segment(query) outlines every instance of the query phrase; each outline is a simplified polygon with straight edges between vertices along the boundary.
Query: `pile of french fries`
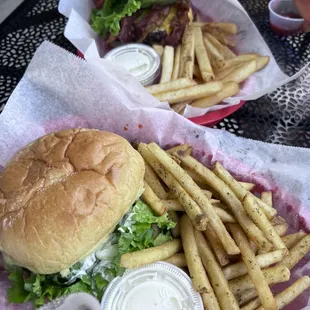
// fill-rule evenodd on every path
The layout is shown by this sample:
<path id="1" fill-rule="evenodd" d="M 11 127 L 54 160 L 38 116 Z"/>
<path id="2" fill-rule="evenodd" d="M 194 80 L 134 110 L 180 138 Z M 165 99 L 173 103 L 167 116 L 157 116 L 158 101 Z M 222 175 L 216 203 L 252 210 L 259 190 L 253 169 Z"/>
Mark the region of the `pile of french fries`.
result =
<path id="1" fill-rule="evenodd" d="M 285 220 L 277 215 L 277 211 L 272 204 L 272 192 L 264 192 L 258 197 L 252 193 L 255 185 L 238 181 L 217 161 L 211 171 L 191 156 L 192 148 L 188 145 L 184 144 L 165 151 L 154 143 L 147 144 L 139 143 L 138 150 L 145 161 L 146 168 L 145 181 L 145 191 L 142 197 L 157 215 L 163 215 L 166 211 L 177 224 L 172 233 L 174 239 L 159 246 L 141 251 L 124 254 L 121 258 L 121 267 L 132 268 L 162 260 L 182 268 L 190 274 L 194 286 L 201 295 L 205 309 L 247 309 L 282 309 L 310 287 L 310 276 L 303 276 L 282 292 L 274 296 L 270 288 L 275 284 L 290 280 L 290 271 L 310 250 L 310 236 L 303 231 L 286 235 L 288 225 Z"/>
<path id="2" fill-rule="evenodd" d="M 162 61 L 162 74 L 159 84 L 154 85 L 147 87 L 147 90 L 160 101 L 168 101 L 172 108 L 178 113 L 183 114 L 186 104 L 199 108 L 208 108 L 221 102 L 227 98 L 233 96 L 239 92 L 241 83 L 254 73 L 265 67 L 269 61 L 269 57 L 256 54 L 246 54 L 237 56 L 230 48 L 236 46 L 232 36 L 237 34 L 238 30 L 237 25 L 230 23 L 209 23 L 193 22 L 188 25 L 184 33 L 182 44 L 174 48 L 170 46 L 163 47 L 158 45 L 153 46 L 161 57 Z"/>

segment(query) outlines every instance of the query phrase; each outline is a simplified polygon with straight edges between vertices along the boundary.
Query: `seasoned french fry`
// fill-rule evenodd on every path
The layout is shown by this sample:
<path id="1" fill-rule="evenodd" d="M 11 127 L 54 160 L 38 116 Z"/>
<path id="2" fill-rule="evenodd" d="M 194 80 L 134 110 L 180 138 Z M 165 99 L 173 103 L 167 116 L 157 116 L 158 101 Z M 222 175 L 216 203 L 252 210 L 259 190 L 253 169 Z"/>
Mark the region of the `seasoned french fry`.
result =
<path id="1" fill-rule="evenodd" d="M 199 79 L 197 80 L 202 80 L 202 76 L 198 65 L 196 64 L 194 64 L 193 74 L 195 78 Z"/>
<path id="2" fill-rule="evenodd" d="M 256 261 L 260 268 L 265 268 L 270 266 L 281 261 L 285 255 L 285 251 L 283 250 L 277 250 L 275 251 L 263 254 L 256 256 Z M 238 277 L 247 274 L 247 269 L 245 263 L 241 261 L 232 265 L 226 266 L 223 270 L 223 272 L 227 280 L 230 280 Z"/>
<path id="3" fill-rule="evenodd" d="M 225 204 L 221 202 L 216 202 L 215 204 L 215 202 L 211 204 L 214 206 L 220 208 L 230 213 L 231 211 L 229 207 Z"/>
<path id="4" fill-rule="evenodd" d="M 224 60 L 230 59 L 236 57 L 236 54 L 231 51 L 226 45 L 224 45 L 219 41 L 211 34 L 206 32 L 204 35 L 204 36 L 208 38 L 208 39 L 221 55 L 223 56 Z"/>
<path id="5" fill-rule="evenodd" d="M 255 288 L 251 288 L 253 289 L 249 289 L 240 293 L 236 294 L 236 298 L 238 302 L 239 306 L 243 306 L 245 305 L 254 298 L 257 297 L 257 292 Z"/>
<path id="6" fill-rule="evenodd" d="M 229 97 L 233 96 L 238 93 L 240 89 L 238 84 L 234 82 L 229 82 L 223 85 L 223 89 L 219 92 L 218 93 L 208 97 L 203 98 L 196 100 L 191 104 L 193 107 L 202 108 L 207 108 L 217 104 L 221 102 L 225 99 Z"/>
<path id="7" fill-rule="evenodd" d="M 161 201 L 156 195 L 149 185 L 144 181 L 144 187 L 145 189 L 142 195 L 142 198 L 158 216 L 162 215 L 167 211 L 165 206 L 163 205 Z"/>
<path id="8" fill-rule="evenodd" d="M 214 207 L 217 214 L 220 218 L 223 223 L 236 223 L 236 221 L 234 217 L 226 211 L 220 208 L 216 207 Z"/>
<path id="9" fill-rule="evenodd" d="M 214 291 L 211 286 L 208 278 L 203 266 L 198 250 L 197 245 L 194 234 L 194 228 L 188 216 L 184 214 L 181 218 L 181 238 L 184 251 L 188 268 L 190 273 L 193 284 L 196 290 L 201 293 L 205 292 L 206 293 Z"/>
<path id="10" fill-rule="evenodd" d="M 252 191 L 254 189 L 255 185 L 256 184 L 245 182 L 239 182 L 240 185 L 248 191 Z"/>
<path id="11" fill-rule="evenodd" d="M 209 22 L 207 23 L 196 21 L 191 24 L 195 27 L 205 27 L 203 26 L 214 28 L 219 28 L 217 29 L 228 34 L 233 35 L 237 34 L 238 30 L 237 25 L 232 23 L 224 22 Z"/>
<path id="12" fill-rule="evenodd" d="M 212 192 L 208 191 L 209 190 L 202 189 L 202 191 L 205 195 L 207 197 L 212 200 L 211 197 L 212 199 Z M 215 204 L 215 202 L 213 201 L 210 202 L 213 204 Z M 189 153 L 188 155 L 190 155 Z"/>
<path id="13" fill-rule="evenodd" d="M 188 168 L 189 167 L 184 166 L 181 164 L 183 169 L 186 171 L 195 182 L 196 183 L 200 185 L 201 188 L 204 183 L 205 185 L 205 181 L 202 178 L 197 175 L 197 173 L 196 173 Z M 190 155 L 192 154 L 188 154 L 186 155 Z"/>
<path id="14" fill-rule="evenodd" d="M 181 54 L 181 45 L 180 45 L 176 47 L 175 51 L 175 55 L 173 69 L 172 76 L 171 80 L 177 80 L 179 76 L 180 72 Z"/>
<path id="15" fill-rule="evenodd" d="M 181 115 L 185 114 L 184 113 L 184 111 L 187 105 L 190 105 L 192 102 L 192 100 L 188 100 L 190 101 L 186 101 L 180 102 L 171 106 L 172 109 L 177 113 Z"/>
<path id="16" fill-rule="evenodd" d="M 221 221 L 219 217 L 216 213 L 208 198 L 203 194 L 198 186 L 184 170 L 172 160 L 168 154 L 164 151 L 155 143 L 150 143 L 148 146 L 149 149 L 156 157 L 161 163 L 173 176 L 179 180 L 184 187 L 202 209 L 208 217 L 210 224 L 217 234 L 223 244 L 224 247 L 228 254 L 232 255 L 239 254 L 240 252 L 234 241 L 229 234 Z"/>
<path id="17" fill-rule="evenodd" d="M 242 65 L 237 65 L 239 66 L 232 67 L 216 72 L 215 73 L 215 81 L 220 81 L 229 75 L 233 72 L 240 66 Z"/>
<path id="18" fill-rule="evenodd" d="M 174 48 L 171 46 L 166 45 L 164 49 L 162 65 L 162 72 L 161 76 L 160 83 L 165 83 L 171 81 L 172 73 L 173 69 L 173 65 L 174 61 L 173 62 L 174 56 Z"/>
<path id="19" fill-rule="evenodd" d="M 281 222 L 283 223 L 281 223 L 276 225 L 272 225 L 274 226 L 274 229 L 279 236 L 282 237 L 285 235 L 288 229 L 288 225 L 289 224 Z M 268 250 L 264 249 L 258 249 L 258 254 L 262 254 L 268 252 Z M 286 244 L 283 241 L 284 245 Z"/>
<path id="20" fill-rule="evenodd" d="M 267 282 L 269 286 L 274 284 L 281 283 L 288 281 L 290 278 L 290 272 L 288 268 L 282 264 L 279 264 L 279 265 L 265 269 L 262 270 Z M 252 281 L 248 274 L 231 280 L 229 282 L 230 287 L 232 291 L 235 295 L 250 289 L 254 288 L 254 286 Z"/>
<path id="21" fill-rule="evenodd" d="M 270 57 L 268 56 L 260 56 L 255 59 L 256 63 L 257 66 L 256 71 L 258 71 L 262 69 L 269 63 L 270 59 Z"/>
<path id="22" fill-rule="evenodd" d="M 273 226 L 272 225 L 269 221 L 267 217 L 254 198 L 250 193 L 247 193 L 243 201 L 243 205 L 245 209 L 250 217 L 258 227 L 262 230 L 269 241 L 274 245 L 275 249 L 284 249 L 287 253 L 288 251 L 285 245 Z"/>
<path id="23" fill-rule="evenodd" d="M 185 166 L 182 166 L 182 167 L 191 177 L 196 183 L 202 185 L 206 184 L 206 183 L 203 178 L 199 177 L 194 171 Z M 252 190 L 255 186 L 255 184 L 243 182 L 239 182 L 240 185 L 247 190 Z M 174 150 L 170 152 L 173 153 L 174 153 L 178 151 L 179 150 Z M 190 153 L 186 153 L 186 155 L 191 155 Z M 213 195 L 215 194 L 210 191 L 212 194 Z"/>
<path id="24" fill-rule="evenodd" d="M 164 47 L 161 45 L 154 44 L 153 46 L 152 46 L 155 51 L 157 52 L 161 59 L 162 59 L 164 51 Z"/>
<path id="25" fill-rule="evenodd" d="M 247 304 L 240 309 L 242 310 L 254 310 L 258 308 L 261 304 L 261 302 L 259 298 L 256 298 L 254 299 Z"/>
<path id="26" fill-rule="evenodd" d="M 284 236 L 287 231 L 288 227 L 288 224 L 286 223 L 281 223 L 283 224 L 274 225 L 274 228 L 278 235 L 282 237 L 283 236 Z"/>
<path id="27" fill-rule="evenodd" d="M 181 49 L 179 69 L 179 73 L 178 78 L 182 78 L 184 67 L 183 55 L 184 53 L 184 46 L 183 44 L 179 45 L 181 46 L 180 51 Z"/>
<path id="28" fill-rule="evenodd" d="M 238 29 L 237 25 L 233 23 L 223 22 L 212 22 L 207 24 L 212 27 L 217 28 L 226 33 L 232 35 L 234 35 L 238 33 Z"/>
<path id="29" fill-rule="evenodd" d="M 214 288 L 215 294 L 218 300 L 221 309 L 225 310 L 240 309 L 237 302 L 229 287 L 228 282 L 223 273 L 213 254 L 206 241 L 202 233 L 196 230 L 194 230 L 195 239 L 202 262 L 206 270 L 213 288 Z"/>
<path id="30" fill-rule="evenodd" d="M 251 240 L 249 240 L 249 243 L 251 248 L 254 254 L 255 253 L 256 254 L 258 250 L 258 248 L 256 244 Z"/>
<path id="31" fill-rule="evenodd" d="M 310 280 L 309 276 L 304 276 L 300 278 L 289 287 L 280 293 L 276 296 L 275 297 L 277 304 L 279 310 L 284 308 L 285 306 L 289 304 L 306 290 L 310 288 Z M 260 310 L 265 310 L 263 309 L 265 308 L 261 307 L 257 309 Z"/>
<path id="32" fill-rule="evenodd" d="M 288 255 L 283 259 L 281 263 L 291 270 L 310 250 L 310 235 L 308 235 L 303 238 L 290 250 Z"/>
<path id="33" fill-rule="evenodd" d="M 218 193 L 222 201 L 230 207 L 235 217 L 242 227 L 246 233 L 258 246 L 267 250 L 271 250 L 272 247 L 262 232 L 252 221 L 247 215 L 241 203 L 232 190 L 219 178 L 210 170 L 204 166 L 199 162 L 190 156 L 183 156 L 183 154 L 175 153 L 175 156 L 179 157 L 184 165 L 191 169 L 211 187 L 211 190 Z"/>
<path id="34" fill-rule="evenodd" d="M 154 94 L 171 91 L 188 88 L 189 87 L 197 85 L 196 82 L 187 78 L 182 78 L 172 81 L 170 81 L 165 83 L 157 84 L 150 86 L 146 87 L 147 91 L 152 94 Z"/>
<path id="35" fill-rule="evenodd" d="M 176 223 L 176 226 L 173 228 L 171 230 L 172 235 L 174 238 L 178 238 L 180 235 L 180 218 L 178 214 L 176 213 L 178 212 L 172 211 L 168 211 L 169 218 Z"/>
<path id="36" fill-rule="evenodd" d="M 272 225 L 276 226 L 278 225 L 287 224 L 286 220 L 280 216 L 275 216 L 277 217 L 273 217 L 271 220 Z"/>
<path id="37" fill-rule="evenodd" d="M 161 184 L 155 173 L 149 165 L 149 164 L 145 162 L 145 177 L 144 175 L 145 180 L 154 192 L 158 198 L 163 199 L 167 198 L 167 194 L 165 190 Z"/>
<path id="38" fill-rule="evenodd" d="M 208 38 L 205 35 L 204 40 L 204 45 L 209 56 L 210 60 L 211 63 L 214 68 L 219 69 L 223 68 L 225 66 L 225 62 L 224 58 L 221 54 Z M 199 29 L 201 28 L 196 28 Z"/>
<path id="39" fill-rule="evenodd" d="M 225 61 L 225 65 L 219 70 L 215 70 L 217 71 L 221 71 L 225 69 L 232 68 L 230 67 L 235 67 L 250 61 L 255 60 L 260 56 L 256 54 L 242 54 L 230 59 Z"/>
<path id="40" fill-rule="evenodd" d="M 139 143 L 138 151 L 142 156 L 150 165 L 157 174 L 165 183 L 169 188 L 173 190 L 178 199 L 181 203 L 190 219 L 198 230 L 205 230 L 208 221 L 207 217 L 203 213 L 201 209 L 185 190 L 180 184 L 179 182 L 175 180 L 173 176 L 165 170 L 157 159 L 153 154 L 148 148 L 147 144 Z"/>
<path id="41" fill-rule="evenodd" d="M 182 71 L 180 73 L 180 77 L 186 77 L 192 79 L 193 77 L 194 55 L 195 44 L 194 37 L 194 28 L 190 25 L 188 25 L 185 30 L 182 41 L 181 60 L 182 64 L 181 69 L 182 67 Z"/>
<path id="42" fill-rule="evenodd" d="M 296 245 L 301 239 L 307 235 L 305 232 L 301 231 L 296 233 L 287 235 L 282 237 L 282 240 L 288 249 L 290 249 Z"/>
<path id="43" fill-rule="evenodd" d="M 195 52 L 197 59 L 201 75 L 204 82 L 209 82 L 214 79 L 214 75 L 208 55 L 204 42 L 201 29 L 200 27 L 194 27 L 194 32 L 195 48 Z"/>
<path id="44" fill-rule="evenodd" d="M 177 211 L 184 212 L 184 208 L 181 203 L 177 200 L 161 200 L 162 204 L 165 206 L 168 211 L 172 211 L 176 212 Z M 220 218 L 223 223 L 236 223 L 236 221 L 231 214 L 230 214 L 226 211 L 220 208 L 214 206 L 215 211 Z"/>
<path id="45" fill-rule="evenodd" d="M 261 200 L 265 203 L 271 207 L 273 206 L 272 201 L 272 192 L 270 191 L 266 192 L 262 192 L 261 195 Z"/>
<path id="46" fill-rule="evenodd" d="M 248 192 L 244 187 L 240 186 L 240 183 L 232 177 L 232 175 L 218 162 L 216 162 L 214 166 L 213 171 L 216 175 L 230 187 L 239 199 L 240 200 L 242 201 Z M 268 218 L 269 219 L 273 218 L 276 214 L 277 213 L 276 209 L 273 208 L 264 203 L 259 199 L 255 198 L 257 202 L 264 211 Z M 252 197 L 256 197 L 252 194 L 251 195 Z"/>
<path id="47" fill-rule="evenodd" d="M 221 266 L 225 266 L 230 263 L 229 256 L 225 250 L 218 237 L 214 231 L 210 226 L 207 226 L 206 230 L 204 231 L 204 235 L 205 235 L 209 243 L 212 248 L 217 260 Z"/>
<path id="48" fill-rule="evenodd" d="M 181 239 L 174 239 L 155 247 L 134 252 L 130 253 L 123 254 L 121 257 L 120 265 L 126 269 L 130 269 L 138 267 L 147 264 L 166 259 L 177 253 L 181 251 L 182 247 Z"/>
<path id="49" fill-rule="evenodd" d="M 184 212 L 184 208 L 180 202 L 176 199 L 170 199 L 166 200 L 162 200 L 163 205 L 167 208 L 168 211 L 172 211 L 177 212 L 177 211 Z"/>
<path id="50" fill-rule="evenodd" d="M 174 104 L 180 102 L 189 100 L 193 100 L 205 97 L 210 96 L 222 90 L 223 86 L 224 85 L 220 82 L 212 82 L 204 84 L 195 86 L 189 88 L 173 91 L 163 92 L 165 93 L 154 94 L 155 97 L 160 101 L 167 101 L 171 104 Z"/>
<path id="51" fill-rule="evenodd" d="M 220 81 L 224 84 L 230 81 L 233 81 L 239 84 L 240 83 L 247 79 L 249 76 L 256 72 L 256 62 L 255 60 L 251 60 L 253 61 L 246 62 L 238 67 L 228 75 L 222 79 Z"/>
<path id="52" fill-rule="evenodd" d="M 236 45 L 234 40 L 224 32 L 218 28 L 212 27 L 207 24 L 202 27 L 202 30 L 212 34 L 214 36 L 223 44 L 229 46 L 233 47 Z"/>
<path id="53" fill-rule="evenodd" d="M 201 296 L 203 302 L 204 308 L 205 309 L 220 310 L 220 308 L 218 302 L 214 293 L 214 291 L 212 294 L 206 293 L 202 293 Z"/>
<path id="54" fill-rule="evenodd" d="M 177 253 L 179 254 L 174 254 L 174 255 L 164 260 L 166 262 L 174 265 L 180 268 L 182 268 L 187 267 L 187 263 L 186 261 L 185 254 L 183 253 Z"/>
<path id="55" fill-rule="evenodd" d="M 182 151 L 189 155 L 190 155 L 192 151 L 192 147 L 187 144 L 182 144 L 171 148 L 165 151 L 169 154 L 172 155 L 176 152 L 181 151 Z"/>
<path id="56" fill-rule="evenodd" d="M 233 236 L 239 247 L 241 252 L 242 258 L 248 272 L 249 277 L 251 280 L 254 286 L 257 291 L 259 298 L 262 304 L 268 309 L 273 310 L 271 309 L 277 310 L 276 302 L 260 267 L 257 262 L 256 258 L 249 245 L 248 239 L 242 230 L 238 225 L 232 224 L 228 224 Z"/>

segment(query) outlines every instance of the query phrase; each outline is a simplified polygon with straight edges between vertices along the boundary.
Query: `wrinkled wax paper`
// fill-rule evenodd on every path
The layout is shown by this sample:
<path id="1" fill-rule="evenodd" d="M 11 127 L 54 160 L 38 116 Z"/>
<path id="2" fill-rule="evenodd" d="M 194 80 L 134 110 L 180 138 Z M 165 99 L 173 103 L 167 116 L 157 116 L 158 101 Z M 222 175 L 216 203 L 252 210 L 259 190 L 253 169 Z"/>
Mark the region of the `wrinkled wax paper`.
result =
<path id="1" fill-rule="evenodd" d="M 0 165 L 4 166 L 17 150 L 37 138 L 52 131 L 76 127 L 86 127 L 107 130 L 121 135 L 131 141 L 156 142 L 164 147 L 173 146 L 180 143 L 190 143 L 195 150 L 194 155 L 205 164 L 209 165 L 218 160 L 240 180 L 257 183 L 257 192 L 264 190 L 272 190 L 274 197 L 274 203 L 280 215 L 284 217 L 290 225 L 290 233 L 302 229 L 310 231 L 310 184 L 309 180 L 310 150 L 269 144 L 236 137 L 227 132 L 198 126 L 181 116 L 168 110 L 147 93 L 141 85 L 128 74 L 122 76 L 118 74 L 120 69 L 112 63 L 105 64 L 108 70 L 102 71 L 97 67 L 82 60 L 49 42 L 45 42 L 39 47 L 24 76 L 13 93 L 0 117 Z M 0 278 L 0 309 L 28 309 L 27 306 L 10 307 L 6 304 L 5 295 L 7 284 L 4 273 Z M 310 274 L 309 254 L 292 272 L 292 281 L 303 275 Z M 287 309 L 294 310 L 301 309 L 310 303 L 308 291 Z"/>
<path id="2" fill-rule="evenodd" d="M 242 100 L 254 100 L 297 78 L 300 75 L 304 73 L 305 68 L 290 78 L 282 72 L 276 62 L 270 50 L 254 24 L 246 12 L 237 0 L 191 0 L 192 4 L 195 11 L 198 11 L 205 20 L 223 21 L 236 23 L 239 27 L 239 31 L 236 37 L 236 54 L 255 53 L 262 55 L 270 56 L 271 60 L 267 67 L 263 70 L 256 73 L 243 82 L 241 90 L 236 96 L 226 99 L 225 102 L 207 109 L 203 109 L 187 106 L 183 116 L 190 117 L 201 116 L 207 112 L 222 109 L 237 104 Z M 94 7 L 92 0 L 87 0 L 83 1 L 77 0 L 60 0 L 59 9 L 61 13 L 69 18 L 65 31 L 65 35 L 74 45 L 79 50 L 85 55 L 85 59 L 93 63 L 98 66 L 103 66 L 99 58 L 104 55 L 103 49 L 104 41 L 92 29 L 88 22 L 91 11 Z"/>

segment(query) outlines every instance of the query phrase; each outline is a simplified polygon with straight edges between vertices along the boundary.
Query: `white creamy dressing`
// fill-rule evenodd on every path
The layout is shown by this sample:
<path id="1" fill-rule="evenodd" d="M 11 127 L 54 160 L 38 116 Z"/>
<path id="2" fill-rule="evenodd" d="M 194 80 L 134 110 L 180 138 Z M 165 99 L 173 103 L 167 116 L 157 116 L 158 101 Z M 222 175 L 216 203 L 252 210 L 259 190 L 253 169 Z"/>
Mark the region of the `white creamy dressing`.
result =
<path id="1" fill-rule="evenodd" d="M 116 59 L 117 63 L 123 67 L 134 76 L 138 76 L 141 75 L 149 70 L 150 70 L 151 66 L 150 59 L 146 55 L 141 53 L 137 50 L 136 51 L 132 51 L 118 55 Z"/>
<path id="2" fill-rule="evenodd" d="M 100 248 L 87 257 L 82 261 L 81 260 L 82 266 L 79 270 L 71 270 L 72 276 L 67 282 L 68 284 L 72 283 L 77 279 L 87 274 L 88 271 L 92 269 L 94 273 L 100 273 L 104 279 L 112 282 L 113 278 L 109 279 L 110 276 L 105 275 L 105 269 L 110 268 L 113 266 L 112 264 L 114 260 L 118 253 L 118 237 L 116 233 L 109 234 L 109 236 L 100 247 Z M 136 222 L 132 219 L 135 214 L 132 210 L 132 206 L 129 211 L 125 215 L 120 223 L 120 226 L 124 226 L 131 232 L 130 226 Z M 69 269 L 61 272 L 61 276 L 65 277 L 69 274 Z M 120 228 L 118 230 L 123 233 L 125 232 L 124 229 Z"/>

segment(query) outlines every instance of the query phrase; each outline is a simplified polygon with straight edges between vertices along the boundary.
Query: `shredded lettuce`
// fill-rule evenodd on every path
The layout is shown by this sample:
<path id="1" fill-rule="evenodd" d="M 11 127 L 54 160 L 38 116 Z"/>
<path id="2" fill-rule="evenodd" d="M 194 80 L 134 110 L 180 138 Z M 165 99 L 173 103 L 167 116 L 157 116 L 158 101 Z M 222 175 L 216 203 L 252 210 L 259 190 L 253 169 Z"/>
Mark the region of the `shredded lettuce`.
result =
<path id="1" fill-rule="evenodd" d="M 126 222 L 118 229 L 123 232 L 122 233 L 119 239 L 119 253 L 122 254 L 126 253 L 140 250 L 159 245 L 172 239 L 171 234 L 169 230 L 175 226 L 175 223 L 170 220 L 167 214 L 165 214 L 159 217 L 155 215 L 149 207 L 141 201 L 138 201 L 135 205 L 132 210 L 132 218 L 127 219 L 133 223 L 129 226 Z M 154 237 L 154 230 L 152 229 L 152 225 L 157 225 L 161 232 L 155 239 Z"/>
<path id="2" fill-rule="evenodd" d="M 118 36 L 120 29 L 120 23 L 121 19 L 127 16 L 130 16 L 136 12 L 141 8 L 148 8 L 155 4 L 162 4 L 162 5 L 174 3 L 177 1 L 175 0 L 105 0 L 103 5 L 101 9 L 93 9 L 90 19 L 90 24 L 94 31 L 103 36 L 107 36 L 109 33 L 113 36 Z"/>
<path id="3" fill-rule="evenodd" d="M 61 273 L 50 275 L 43 275 L 31 273 L 21 267 L 13 266 L 7 266 L 9 273 L 9 278 L 12 283 L 12 287 L 8 289 L 8 301 L 14 303 L 20 303 L 31 301 L 37 307 L 41 306 L 46 302 L 74 292 L 84 292 L 92 294 L 100 300 L 101 299 L 105 289 L 114 278 L 123 274 L 125 269 L 120 266 L 120 259 L 122 254 L 144 249 L 159 245 L 172 239 L 170 232 L 171 228 L 175 227 L 175 223 L 169 219 L 167 214 L 159 217 L 155 215 L 151 209 L 141 201 L 137 201 L 136 203 L 105 242 L 101 248 L 81 262 L 74 264 L 65 275 Z M 153 228 L 155 224 L 157 227 L 157 232 Z"/>
<path id="4" fill-rule="evenodd" d="M 90 21 L 91 26 L 94 30 L 96 32 L 100 35 L 106 36 L 109 32 L 112 36 L 117 36 L 120 30 L 120 23 L 121 19 L 127 16 L 130 16 L 138 10 L 139 10 L 141 5 L 141 1 L 133 0 L 124 1 L 124 0 L 119 1 L 113 0 L 105 0 L 103 7 L 100 9 L 94 9 L 91 14 Z"/>

